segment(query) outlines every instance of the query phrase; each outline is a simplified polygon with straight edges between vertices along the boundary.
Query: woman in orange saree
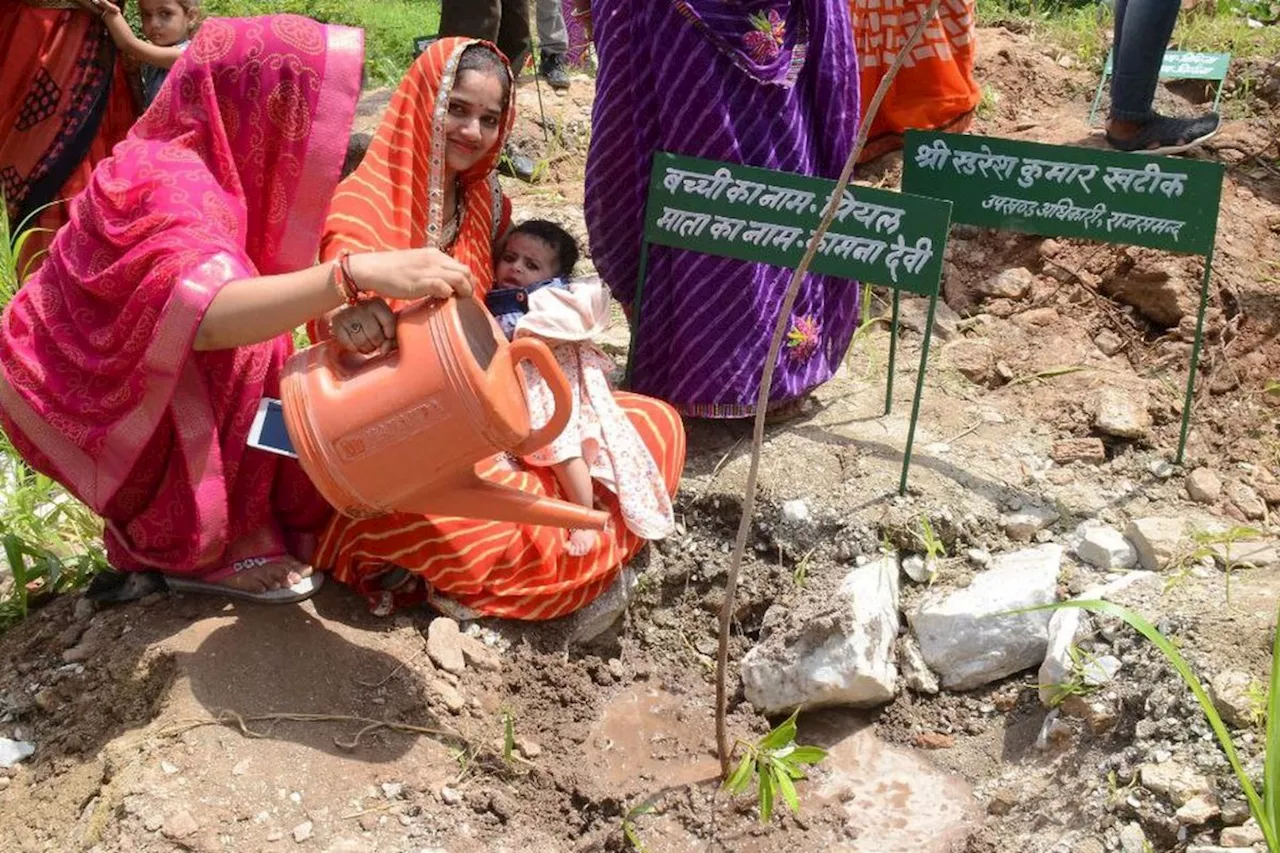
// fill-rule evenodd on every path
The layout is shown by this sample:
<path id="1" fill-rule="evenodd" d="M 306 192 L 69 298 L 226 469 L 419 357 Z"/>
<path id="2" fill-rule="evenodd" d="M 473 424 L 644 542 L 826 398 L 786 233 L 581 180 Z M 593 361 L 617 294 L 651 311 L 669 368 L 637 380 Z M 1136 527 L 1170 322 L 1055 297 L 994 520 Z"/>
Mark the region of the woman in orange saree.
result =
<path id="1" fill-rule="evenodd" d="M 0 56 L 4 57 L 0 74 L 0 188 L 12 228 L 39 211 L 37 218 L 27 223 L 57 230 L 68 219 L 68 205 L 49 203 L 70 199 L 86 186 L 95 164 L 109 155 L 113 146 L 124 138 L 138 114 L 127 75 L 110 36 L 99 18 L 72 0 L 25 0 L 0 4 Z M 49 234 L 37 234 L 28 242 L 22 266 L 50 243 Z"/>
<path id="2" fill-rule="evenodd" d="M 494 170 L 515 113 L 509 68 L 490 44 L 450 37 L 436 42 L 413 64 L 397 90 L 360 166 L 340 185 L 330 209 L 321 257 L 332 258 L 345 249 L 359 252 L 435 245 L 469 266 L 480 298 L 492 283 L 493 245 L 509 225 L 510 205 L 501 192 Z M 567 531 L 557 528 L 450 517 L 396 514 L 370 519 L 335 518 L 321 538 L 315 564 L 363 593 L 380 614 L 427 600 L 440 610 L 462 616 L 477 614 L 539 621 L 566 615 L 591 602 L 613 582 L 623 564 L 645 545 L 621 520 L 617 499 L 603 490 L 596 497 L 613 514 L 612 535 L 602 536 L 596 549 L 578 558 L 566 553 Z M 637 427 L 673 494 L 684 463 L 684 431 L 678 415 L 667 404 L 620 392 L 618 402 Z M 456 169 L 454 121 L 476 105 L 457 95 L 468 75 L 501 75 L 496 131 L 482 154 L 468 168 Z M 481 467 L 482 476 L 528 492 L 565 498 L 550 468 L 524 469 L 505 457 L 496 457 Z M 462 53 L 477 46 L 492 53 L 490 71 L 470 69 Z M 340 329 L 344 319 L 336 315 L 331 324 Z"/>
<path id="3" fill-rule="evenodd" d="M 975 26 L 975 0 L 942 0 L 937 13 L 897 74 L 875 117 L 859 162 L 868 162 L 902 146 L 902 134 L 909 129 L 962 132 L 968 129 L 982 94 L 974 76 Z M 925 0 L 850 0 L 861 87 L 862 115 L 867 117 L 870 102 L 892 63 L 930 4 Z"/>

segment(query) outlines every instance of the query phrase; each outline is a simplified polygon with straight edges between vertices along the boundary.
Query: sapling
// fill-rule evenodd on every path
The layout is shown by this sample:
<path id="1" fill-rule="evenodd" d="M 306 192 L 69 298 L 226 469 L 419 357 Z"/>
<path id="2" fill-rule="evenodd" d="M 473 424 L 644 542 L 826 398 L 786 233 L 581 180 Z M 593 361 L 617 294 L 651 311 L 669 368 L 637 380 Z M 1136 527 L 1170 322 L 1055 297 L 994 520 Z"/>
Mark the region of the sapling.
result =
<path id="1" fill-rule="evenodd" d="M 776 798 L 780 797 L 793 813 L 799 813 L 799 800 L 793 781 L 806 778 L 803 767 L 820 763 L 826 756 L 826 751 L 818 747 L 796 745 L 795 740 L 797 711 L 754 744 L 738 740 L 737 745 L 743 749 L 743 756 L 733 774 L 722 785 L 733 796 L 742 795 L 755 781 L 760 822 L 766 825 L 771 819 Z"/>

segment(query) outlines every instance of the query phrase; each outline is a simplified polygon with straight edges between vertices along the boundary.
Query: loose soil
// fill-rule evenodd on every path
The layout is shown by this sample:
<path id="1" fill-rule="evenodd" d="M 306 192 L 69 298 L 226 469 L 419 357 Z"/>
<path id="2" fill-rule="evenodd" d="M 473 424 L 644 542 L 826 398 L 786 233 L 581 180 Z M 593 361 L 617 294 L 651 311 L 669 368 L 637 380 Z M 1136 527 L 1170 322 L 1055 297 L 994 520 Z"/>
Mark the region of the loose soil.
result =
<path id="1" fill-rule="evenodd" d="M 1158 852 L 1216 839 L 1221 826 L 1244 822 L 1226 765 L 1176 675 L 1129 631 L 1101 622 L 1088 647 L 1120 657 L 1125 667 L 1103 695 L 1116 719 L 1102 734 L 1066 712 L 1048 727 L 1030 672 L 963 694 L 918 695 L 907 691 L 878 711 L 825 710 L 802 717 L 800 741 L 829 746 L 832 756 L 799 786 L 803 809 L 761 828 L 751 801 L 718 792 L 712 711 L 716 616 L 749 460 L 749 425 L 691 421 L 688 469 L 678 500 L 679 533 L 640 557 L 637 595 L 624 619 L 588 648 L 567 648 L 558 626 L 488 623 L 469 627 L 500 653 L 501 669 L 446 673 L 426 655 L 427 612 L 377 619 L 335 584 L 301 607 L 267 608 L 164 594 L 99 612 L 78 597 L 54 600 L 0 640 L 0 735 L 35 742 L 35 756 L 0 775 L 0 851 L 607 851 L 627 850 L 629 834 L 650 851 L 1061 851 L 1118 849 L 1118 829 L 1136 821 Z M 1244 519 L 1233 504 L 1191 505 L 1181 475 L 1159 470 L 1175 448 L 1201 262 L 1141 251 L 956 228 L 947 253 L 944 328 L 928 374 L 909 495 L 895 496 L 919 349 L 923 307 L 908 299 L 892 414 L 882 414 L 888 331 L 875 326 L 856 341 L 842 375 L 818 391 L 806 416 L 769 430 L 730 652 L 736 662 L 764 632 L 798 614 L 819 615 L 847 570 L 888 543 L 919 549 L 910 532 L 924 514 L 949 548 L 938 586 L 962 586 L 974 574 L 965 549 L 1012 550 L 998 519 L 1008 509 L 1051 504 L 1062 517 L 1044 536 L 1062 542 L 1079 521 L 1167 514 L 1231 524 Z M 1255 99 L 1252 119 L 1235 121 L 1198 156 L 1227 163 L 1201 389 L 1187 459 L 1274 495 L 1280 444 L 1267 381 L 1280 375 L 1279 184 L 1273 105 Z M 1236 571 L 1229 590 L 1221 570 L 1204 565 L 1133 587 L 1123 596 L 1173 635 L 1201 673 L 1232 667 L 1265 679 L 1279 578 L 1267 571 Z M 979 32 L 979 77 L 998 96 L 976 131 L 1052 143 L 1102 144 L 1085 122 L 1095 79 L 1028 35 L 990 27 Z M 516 146 L 547 158 L 538 185 L 508 184 L 519 216 L 551 216 L 583 238 L 581 182 L 593 86 L 579 77 L 568 95 L 541 90 L 552 141 L 544 142 L 535 88 L 522 85 Z M 1107 439 L 1104 463 L 1056 465 L 1049 458 L 1055 440 L 1093 435 L 1090 400 L 1105 386 L 1149 394 L 1154 425 L 1142 440 Z M 1137 766 L 1162 750 L 1214 777 L 1224 814 L 1190 830 L 1179 826 L 1170 803 L 1131 783 Z M 1026 299 L 986 299 L 981 282 L 1019 266 L 1033 276 Z M 744 700 L 734 672 L 730 723 L 737 737 L 753 739 L 769 728 Z M 894 155 L 861 171 L 859 181 L 896 188 L 902 160 Z M 1101 576 L 1068 560 L 1061 592 L 1078 594 Z M 989 370 L 959 363 L 957 341 L 989 349 Z M 370 94 L 357 129 L 373 128 L 387 95 Z M 1254 731 L 1238 731 L 1237 742 L 1252 769 L 1260 755 Z M 803 500 L 811 520 L 788 524 L 780 506 Z M 622 359 L 627 335 L 619 325 L 605 346 Z M 1105 333 L 1119 341 L 1107 356 L 1096 342 Z M 514 729 L 515 750 L 505 749 L 504 721 Z"/>

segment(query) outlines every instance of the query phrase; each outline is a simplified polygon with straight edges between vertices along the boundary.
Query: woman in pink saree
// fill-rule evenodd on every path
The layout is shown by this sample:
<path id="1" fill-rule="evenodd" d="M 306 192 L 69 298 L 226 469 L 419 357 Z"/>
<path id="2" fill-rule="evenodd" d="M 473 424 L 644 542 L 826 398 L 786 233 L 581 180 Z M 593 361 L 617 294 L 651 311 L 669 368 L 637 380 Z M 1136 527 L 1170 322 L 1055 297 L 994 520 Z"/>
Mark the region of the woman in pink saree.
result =
<path id="1" fill-rule="evenodd" d="M 353 289 L 336 263 L 314 265 L 324 219 L 342 164 L 360 87 L 363 48 L 361 31 L 284 16 L 209 20 L 173 69 L 157 100 L 70 206 L 70 221 L 55 237 L 47 261 L 7 307 L 0 322 L 0 423 L 29 465 L 59 481 L 104 519 L 107 557 L 119 571 L 161 571 L 172 587 L 284 601 L 305 597 L 319 583 L 306 564 L 330 512 L 295 462 L 245 446 L 260 399 L 278 395 L 279 372 L 292 349 L 290 330 L 341 306 Z M 465 267 L 433 249 L 350 257 L 350 283 L 392 299 L 470 294 L 471 278 Z"/>

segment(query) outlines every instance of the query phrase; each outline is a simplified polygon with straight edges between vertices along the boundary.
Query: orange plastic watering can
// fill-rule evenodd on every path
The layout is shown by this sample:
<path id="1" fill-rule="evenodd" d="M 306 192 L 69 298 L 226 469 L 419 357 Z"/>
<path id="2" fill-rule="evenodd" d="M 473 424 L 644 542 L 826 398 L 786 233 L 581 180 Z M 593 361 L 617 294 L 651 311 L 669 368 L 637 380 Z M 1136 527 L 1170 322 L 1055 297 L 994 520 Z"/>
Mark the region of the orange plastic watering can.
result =
<path id="1" fill-rule="evenodd" d="M 295 353 L 284 367 L 281 396 L 286 427 L 303 468 L 326 499 L 343 514 L 356 517 L 401 512 L 497 520 L 549 526 L 604 529 L 609 515 L 589 508 L 497 485 L 476 475 L 476 466 L 501 451 L 524 456 L 545 446 L 561 432 L 572 414 L 571 388 L 546 344 L 531 338 L 508 342 L 490 316 L 473 298 L 417 302 L 398 313 L 396 349 L 384 356 L 365 358 L 342 353 L 332 340 Z M 556 410 L 545 427 L 532 429 L 519 364 L 523 360 L 535 366 L 550 387 Z"/>

